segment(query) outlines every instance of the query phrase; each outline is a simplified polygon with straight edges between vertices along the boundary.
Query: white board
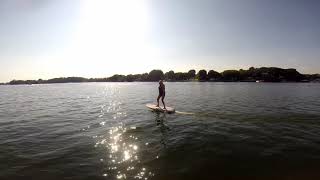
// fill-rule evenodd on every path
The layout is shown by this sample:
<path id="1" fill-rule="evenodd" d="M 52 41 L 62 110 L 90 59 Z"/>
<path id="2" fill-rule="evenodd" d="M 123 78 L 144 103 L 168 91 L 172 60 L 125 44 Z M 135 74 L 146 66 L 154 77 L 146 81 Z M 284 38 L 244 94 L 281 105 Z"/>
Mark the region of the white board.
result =
<path id="1" fill-rule="evenodd" d="M 166 113 L 164 112 L 169 113 L 174 113 L 175 111 L 176 110 L 172 107 L 167 107 L 167 105 L 165 110 L 163 107 L 163 106 L 158 107 L 154 104 L 146 104 L 146 108 L 147 107 L 152 110 L 154 111 L 161 112 Z"/>

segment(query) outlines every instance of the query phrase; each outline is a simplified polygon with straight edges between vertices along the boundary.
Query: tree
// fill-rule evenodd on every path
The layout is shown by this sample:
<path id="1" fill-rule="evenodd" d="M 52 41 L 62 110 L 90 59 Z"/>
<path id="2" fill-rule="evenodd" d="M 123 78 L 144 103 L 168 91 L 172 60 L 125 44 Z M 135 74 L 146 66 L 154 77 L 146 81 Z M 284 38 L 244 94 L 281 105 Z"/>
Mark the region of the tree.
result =
<path id="1" fill-rule="evenodd" d="M 254 71 L 256 69 L 253 67 L 251 67 L 247 70 L 250 71 Z"/>
<path id="2" fill-rule="evenodd" d="M 188 78 L 190 79 L 194 79 L 196 75 L 196 71 L 192 69 L 193 70 L 189 70 L 188 73 Z"/>
<path id="3" fill-rule="evenodd" d="M 64 83 L 79 82 L 86 82 L 87 80 L 86 78 L 78 77 L 63 77 L 59 78 L 55 78 L 47 80 L 47 83 Z"/>
<path id="4" fill-rule="evenodd" d="M 165 79 L 168 80 L 174 80 L 175 76 L 174 70 L 173 72 L 172 70 L 170 71 L 165 73 Z"/>
<path id="5" fill-rule="evenodd" d="M 224 80 L 227 81 L 238 81 L 240 79 L 240 75 L 239 71 L 235 70 L 225 70 L 227 71 L 223 71 L 222 74 Z"/>
<path id="6" fill-rule="evenodd" d="M 142 81 L 148 81 L 149 74 L 148 73 L 144 73 L 140 76 L 139 80 Z"/>
<path id="7" fill-rule="evenodd" d="M 249 77 L 249 70 L 245 70 L 241 69 L 239 71 L 239 79 L 242 80 L 251 80 L 253 79 Z"/>
<path id="8" fill-rule="evenodd" d="M 164 75 L 162 70 L 153 70 L 149 73 L 148 78 L 148 80 L 151 81 L 158 81 L 162 79 L 164 79 Z"/>
<path id="9" fill-rule="evenodd" d="M 200 70 L 197 75 L 198 79 L 201 81 L 205 81 L 207 77 L 207 71 L 205 70 Z"/>
<path id="10" fill-rule="evenodd" d="M 221 74 L 213 70 L 211 70 L 209 71 L 207 76 L 208 80 L 216 80 L 221 78 Z"/>
<path id="11" fill-rule="evenodd" d="M 299 73 L 296 69 L 284 69 L 283 71 L 283 75 L 286 80 L 289 81 L 301 81 L 304 77 L 303 75 Z"/>
<path id="12" fill-rule="evenodd" d="M 126 81 L 126 77 L 123 75 L 116 74 L 106 79 L 109 81 L 112 82 L 122 82 Z"/>
<path id="13" fill-rule="evenodd" d="M 126 76 L 126 81 L 130 82 L 135 81 L 135 76 L 131 74 L 130 74 Z"/>
<path id="14" fill-rule="evenodd" d="M 179 73 L 175 73 L 175 75 L 174 75 L 176 80 L 182 81 L 190 79 L 188 77 L 188 73 L 178 72 Z"/>

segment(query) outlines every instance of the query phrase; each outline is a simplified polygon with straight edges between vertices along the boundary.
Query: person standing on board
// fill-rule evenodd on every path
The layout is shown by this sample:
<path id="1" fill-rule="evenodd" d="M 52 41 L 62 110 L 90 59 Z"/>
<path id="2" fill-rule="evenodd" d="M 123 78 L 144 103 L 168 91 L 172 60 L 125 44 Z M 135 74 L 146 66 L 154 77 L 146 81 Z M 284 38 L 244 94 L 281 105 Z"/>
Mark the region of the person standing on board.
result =
<path id="1" fill-rule="evenodd" d="M 157 100 L 157 107 L 159 107 L 159 100 L 161 97 L 162 102 L 164 106 L 164 109 L 166 109 L 165 102 L 164 104 L 165 92 L 165 86 L 162 79 L 161 81 L 160 79 L 159 84 L 159 88 L 158 86 L 159 92 L 159 94 Z"/>

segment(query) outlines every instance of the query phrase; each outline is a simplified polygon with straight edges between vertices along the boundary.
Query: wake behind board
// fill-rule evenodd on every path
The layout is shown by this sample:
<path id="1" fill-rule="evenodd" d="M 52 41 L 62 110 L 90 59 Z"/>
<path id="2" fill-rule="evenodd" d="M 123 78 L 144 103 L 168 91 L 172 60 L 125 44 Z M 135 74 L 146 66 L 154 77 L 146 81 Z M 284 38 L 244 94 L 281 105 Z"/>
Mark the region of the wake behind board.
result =
<path id="1" fill-rule="evenodd" d="M 147 107 L 153 111 L 160 112 L 166 113 L 164 112 L 171 114 L 169 113 L 174 113 L 175 111 L 176 110 L 172 107 L 166 107 L 166 108 L 165 110 L 162 106 L 158 107 L 154 104 L 146 104 L 146 108 Z"/>

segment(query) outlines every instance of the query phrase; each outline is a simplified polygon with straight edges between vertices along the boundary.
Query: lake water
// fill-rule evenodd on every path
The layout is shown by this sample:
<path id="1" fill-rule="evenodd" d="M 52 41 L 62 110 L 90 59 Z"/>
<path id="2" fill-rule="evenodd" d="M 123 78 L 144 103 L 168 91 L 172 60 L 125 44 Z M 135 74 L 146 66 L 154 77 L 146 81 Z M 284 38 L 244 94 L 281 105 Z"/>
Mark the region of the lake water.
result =
<path id="1" fill-rule="evenodd" d="M 158 92 L 158 83 L 94 83 L 6 86 L 0 86 L 0 179 L 94 179 L 155 179 L 159 180 L 176 179 L 320 179 L 320 84 L 304 83 L 228 83 L 188 82 L 166 83 L 166 101 L 168 106 L 173 106 L 179 111 L 187 113 L 159 114 L 147 110 L 145 104 L 154 102 Z"/>

